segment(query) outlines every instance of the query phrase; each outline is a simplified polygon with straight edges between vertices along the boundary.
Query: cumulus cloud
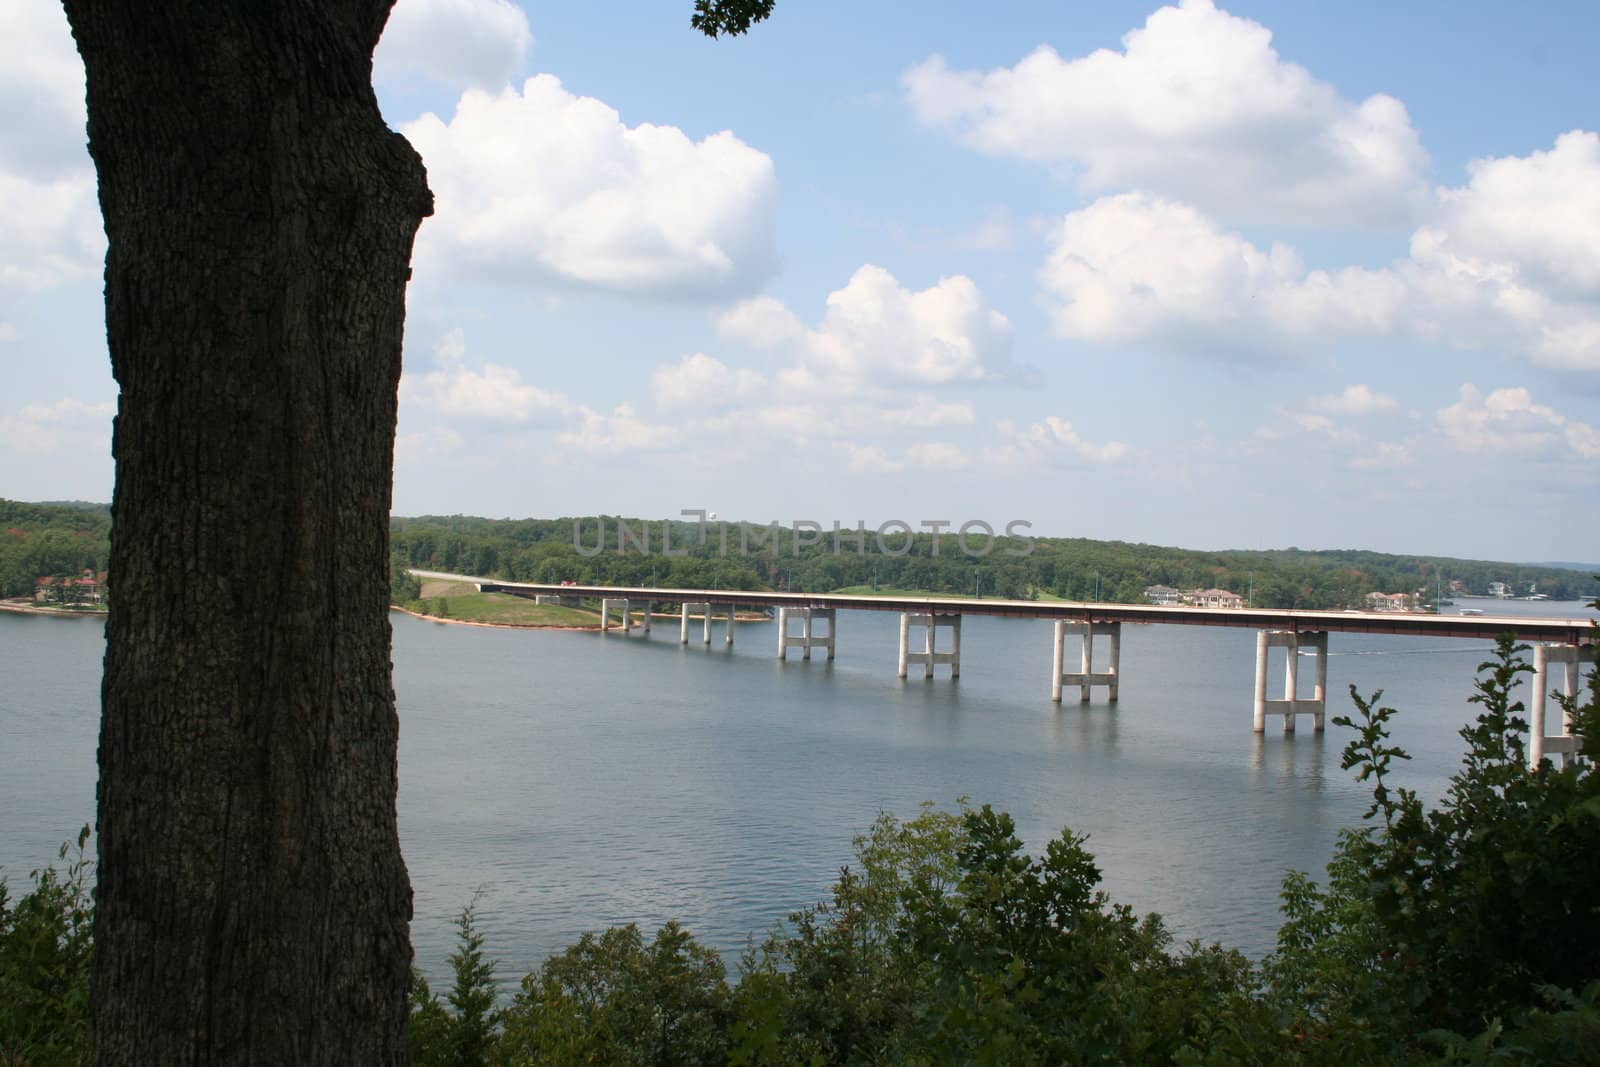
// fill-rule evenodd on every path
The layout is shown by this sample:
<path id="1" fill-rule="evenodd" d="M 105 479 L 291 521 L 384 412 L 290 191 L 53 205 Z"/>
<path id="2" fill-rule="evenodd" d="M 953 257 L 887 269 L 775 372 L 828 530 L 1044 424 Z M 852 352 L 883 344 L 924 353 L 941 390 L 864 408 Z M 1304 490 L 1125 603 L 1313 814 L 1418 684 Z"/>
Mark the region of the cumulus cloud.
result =
<path id="1" fill-rule="evenodd" d="M 844 287 L 828 295 L 823 319 L 813 330 L 778 301 L 764 297 L 741 304 L 718 318 L 718 331 L 725 337 L 789 353 L 796 362 L 780 371 L 777 379 L 785 388 L 804 393 L 821 391 L 836 395 L 869 388 L 909 383 L 936 385 L 981 381 L 1002 376 L 1012 333 L 1007 317 L 989 307 L 975 283 L 963 276 L 948 277 L 921 291 L 908 290 L 888 270 L 869 264 L 859 268 Z"/>
<path id="2" fill-rule="evenodd" d="M 1568 453 L 1586 459 L 1600 458 L 1600 433 L 1591 425 L 1565 417 L 1550 407 L 1534 402 L 1529 390 L 1521 387 L 1497 389 L 1484 396 L 1471 382 L 1461 385 L 1458 402 L 1437 412 L 1436 423 L 1450 444 L 1460 451 L 1481 454 L 1509 454 Z"/>
<path id="3" fill-rule="evenodd" d="M 881 447 L 873 445 L 861 446 L 845 442 L 844 447 L 847 454 L 847 465 L 850 472 L 876 474 L 901 472 L 905 466 L 903 461 L 892 459 Z"/>
<path id="4" fill-rule="evenodd" d="M 907 403 L 871 407 L 863 420 L 856 414 L 857 421 L 867 421 L 875 425 L 894 428 L 930 429 L 939 427 L 969 425 L 976 421 L 975 409 L 971 403 L 939 401 L 929 393 L 918 393 Z"/>
<path id="5" fill-rule="evenodd" d="M 1042 464 L 1056 466 L 1077 461 L 1096 463 L 1113 463 L 1129 457 L 1132 451 L 1128 445 L 1116 441 L 1096 444 L 1084 438 L 1069 421 L 1056 416 L 1048 416 L 1043 420 L 1020 428 L 1007 419 L 997 424 L 999 442 L 985 451 L 985 458 L 989 463 L 1003 467 L 1022 467 Z"/>
<path id="6" fill-rule="evenodd" d="M 1049 236 L 1051 251 L 1039 274 L 1058 336 L 1099 344 L 1159 343 L 1171 348 L 1228 354 L 1294 351 L 1344 337 L 1406 335 L 1470 348 L 1503 347 L 1543 365 L 1580 369 L 1600 369 L 1600 303 L 1540 289 L 1537 263 L 1468 257 L 1458 246 L 1448 218 L 1413 233 L 1408 256 L 1382 269 L 1307 270 L 1296 250 L 1279 243 L 1263 249 L 1187 204 L 1132 192 L 1101 199 L 1065 217 Z M 1562 208 L 1556 204 L 1547 222 L 1554 226 Z"/>
<path id="7" fill-rule="evenodd" d="M 1163 7 L 1123 38 L 1123 50 L 1100 49 L 1086 56 L 1066 59 L 1045 45 L 1012 66 L 984 72 L 954 71 L 937 55 L 905 72 L 901 81 L 913 113 L 926 124 L 948 130 L 963 143 L 987 154 L 1068 166 L 1088 191 L 1136 188 L 1190 202 L 1224 218 L 1334 225 L 1387 225 L 1408 220 L 1424 189 L 1420 175 L 1427 160 L 1401 101 L 1379 93 L 1357 103 L 1276 53 L 1266 27 L 1217 9 L 1210 0 L 1184 0 L 1177 6 Z"/>
<path id="8" fill-rule="evenodd" d="M 0 97 L 8 105 L 0 111 L 0 300 L 95 276 L 103 259 L 105 244 L 95 192 L 95 176 L 86 148 L 84 73 L 61 5 L 45 3 L 0 5 Z"/>
<path id="9" fill-rule="evenodd" d="M 401 401 L 437 411 L 449 417 L 509 422 L 524 422 L 544 416 L 559 415 L 572 409 L 564 396 L 524 383 L 519 372 L 513 368 L 487 362 L 477 369 L 467 366 L 464 333 L 458 329 L 447 334 L 434 349 L 434 369 L 404 374 L 400 386 Z"/>
<path id="10" fill-rule="evenodd" d="M 1356 384 L 1347 387 L 1339 393 L 1313 398 L 1309 406 L 1318 411 L 1334 415 L 1361 416 L 1395 409 L 1398 403 L 1393 396 L 1376 392 L 1366 384 Z"/>
<path id="11" fill-rule="evenodd" d="M 1414 460 L 1413 451 L 1410 444 L 1403 442 L 1380 442 L 1372 452 L 1350 459 L 1348 466 L 1356 470 L 1370 470 L 1393 469 L 1410 465 Z"/>
<path id="12" fill-rule="evenodd" d="M 540 75 L 495 95 L 472 88 L 462 95 L 449 122 L 429 113 L 402 130 L 426 161 L 437 211 L 419 235 L 418 258 L 425 263 L 437 255 L 456 269 L 490 280 L 546 285 L 559 284 L 681 298 L 722 298 L 757 289 L 776 269 L 774 226 L 778 187 L 771 158 L 725 131 L 694 142 L 675 126 L 624 126 L 617 112 L 598 100 L 569 93 L 554 76 Z"/>
<path id="13" fill-rule="evenodd" d="M 940 441 L 923 441 L 912 444 L 906 452 L 911 462 L 924 469 L 953 471 L 966 468 L 970 462 L 967 452 L 956 444 Z"/>
<path id="14" fill-rule="evenodd" d="M 1114 344 L 1149 339 L 1232 348 L 1252 347 L 1263 341 L 1326 336 L 1330 330 L 1387 332 L 1404 306 L 1403 286 L 1386 273 L 1351 268 L 1335 273 L 1308 271 L 1294 249 L 1277 243 L 1265 250 L 1220 226 L 1190 205 L 1139 193 L 1103 198 L 1065 218 L 1050 236 L 1052 249 L 1040 273 L 1040 282 L 1050 299 L 1055 330 L 1063 337 Z"/>
<path id="15" fill-rule="evenodd" d="M 450 454 L 461 446 L 463 439 L 459 432 L 448 426 L 442 426 L 423 430 L 397 434 L 395 445 L 395 463 L 400 465 Z"/>
<path id="16" fill-rule="evenodd" d="M 0 265 L 0 290 L 28 294 L 68 282 L 90 280 L 99 274 L 104 257 L 105 239 L 96 197 L 94 176 L 87 166 L 81 171 L 41 180 L 0 171 Z"/>
<path id="17" fill-rule="evenodd" d="M 1440 190 L 1440 218 L 1433 228 L 1440 251 L 1486 271 L 1507 270 L 1527 284 L 1564 296 L 1600 297 L 1600 134 L 1577 130 L 1559 136 L 1550 150 L 1534 152 L 1528 156 L 1479 159 L 1467 165 L 1470 179 L 1464 188 Z"/>
<path id="18" fill-rule="evenodd" d="M 0 6 L 0 99 L 7 101 L 0 113 L 0 163 L 12 175 L 42 183 L 81 172 L 90 165 L 86 150 L 85 74 L 60 3 L 13 3 Z M 0 197 L 0 203 L 21 205 L 28 202 Z"/>
<path id="19" fill-rule="evenodd" d="M 397 0 L 374 56 L 374 77 L 381 81 L 393 81 L 415 73 L 454 87 L 502 88 L 520 73 L 533 40 L 526 14 L 510 0 Z"/>
<path id="20" fill-rule="evenodd" d="M 657 406 L 667 410 L 724 411 L 759 394 L 766 384 L 765 378 L 757 372 L 744 368 L 735 368 L 703 353 L 695 353 L 674 364 L 661 365 L 652 373 L 652 384 Z"/>
<path id="21" fill-rule="evenodd" d="M 681 434 L 675 427 L 651 423 L 639 417 L 632 405 L 621 404 L 607 414 L 581 407 L 579 426 L 558 434 L 558 441 L 565 446 L 590 454 L 616 454 L 626 452 L 659 450 L 673 446 L 680 440 Z"/>
<path id="22" fill-rule="evenodd" d="M 31 403 L 11 414 L 0 415 L 0 446 L 15 453 L 36 457 L 53 455 L 66 451 L 98 450 L 109 455 L 111 422 L 116 410 L 115 402 L 88 403 L 72 396 L 49 403 Z"/>

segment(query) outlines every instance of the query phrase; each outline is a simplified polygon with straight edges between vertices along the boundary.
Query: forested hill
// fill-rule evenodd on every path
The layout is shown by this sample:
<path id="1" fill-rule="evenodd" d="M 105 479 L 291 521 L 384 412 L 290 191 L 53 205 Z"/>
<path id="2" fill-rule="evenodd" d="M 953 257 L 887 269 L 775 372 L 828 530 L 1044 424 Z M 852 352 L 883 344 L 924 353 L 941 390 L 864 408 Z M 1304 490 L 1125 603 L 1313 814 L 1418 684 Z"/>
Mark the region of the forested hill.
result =
<path id="1" fill-rule="evenodd" d="M 24 503 L 0 499 L 0 597 L 32 595 L 38 577 L 76 574 L 85 569 L 101 572 L 107 568 L 111 522 L 109 506 L 83 503 L 49 504 Z"/>
<path id="2" fill-rule="evenodd" d="M 844 531 L 836 554 L 831 531 L 798 530 L 782 527 L 774 539 L 770 525 L 750 524 L 743 538 L 737 523 L 708 523 L 703 545 L 695 523 L 672 523 L 667 546 L 661 540 L 667 523 L 637 519 L 622 520 L 641 541 L 648 526 L 649 554 L 631 537 L 619 554 L 616 518 L 606 516 L 604 549 L 596 553 L 599 519 L 579 519 L 577 544 L 572 518 L 502 520 L 463 516 L 394 518 L 393 539 L 396 566 L 414 566 L 525 581 L 574 581 L 707 588 L 787 588 L 817 592 L 860 586 L 1008 597 L 1055 596 L 1078 600 L 1141 602 L 1146 586 L 1160 584 L 1183 590 L 1215 587 L 1237 592 L 1263 607 L 1339 608 L 1364 606 L 1367 592 L 1421 592 L 1429 603 L 1436 587 L 1485 596 L 1494 582 L 1506 583 L 1520 596 L 1532 590 L 1560 600 L 1590 597 L 1600 591 L 1592 572 L 1557 563 L 1527 564 L 1343 550 L 1200 551 L 1133 543 L 1069 538 L 997 539 L 986 556 L 968 555 L 951 530 L 942 533 L 936 553 L 933 535 L 887 533 L 881 546 L 871 529 L 858 547 L 853 531 Z M 0 499 L 0 595 L 30 595 L 37 577 L 106 569 L 111 515 L 106 505 L 23 503 Z M 975 552 L 987 547 L 983 533 L 973 530 L 966 543 Z"/>
<path id="3" fill-rule="evenodd" d="M 750 524 L 742 539 L 739 523 L 708 523 L 703 544 L 697 524 L 621 519 L 634 536 L 619 553 L 617 518 L 575 520 L 571 518 L 500 520 L 463 516 L 394 518 L 392 523 L 396 564 L 523 581 L 570 581 L 694 588 L 750 588 L 824 592 L 860 585 L 1003 597 L 1054 596 L 1077 600 L 1142 602 L 1146 587 L 1159 584 L 1183 590 L 1218 587 L 1247 596 L 1258 607 L 1337 608 L 1364 606 L 1368 592 L 1419 593 L 1430 604 L 1435 589 L 1487 596 L 1494 582 L 1506 583 L 1519 596 L 1534 591 L 1558 600 L 1595 596 L 1600 586 L 1592 574 L 1562 567 L 1345 550 L 1199 551 L 1143 544 L 1070 538 L 998 539 L 986 556 L 964 553 L 953 531 L 944 531 L 936 548 L 931 533 L 908 538 L 890 531 L 881 546 L 870 528 L 861 546 L 847 529 L 836 549 L 831 531 L 816 533 L 784 527 L 772 538 L 770 525 Z M 971 531 L 967 546 L 974 551 L 987 547 L 981 531 Z M 596 552 L 600 522 L 605 523 L 603 550 Z M 640 551 L 647 526 L 649 553 Z"/>

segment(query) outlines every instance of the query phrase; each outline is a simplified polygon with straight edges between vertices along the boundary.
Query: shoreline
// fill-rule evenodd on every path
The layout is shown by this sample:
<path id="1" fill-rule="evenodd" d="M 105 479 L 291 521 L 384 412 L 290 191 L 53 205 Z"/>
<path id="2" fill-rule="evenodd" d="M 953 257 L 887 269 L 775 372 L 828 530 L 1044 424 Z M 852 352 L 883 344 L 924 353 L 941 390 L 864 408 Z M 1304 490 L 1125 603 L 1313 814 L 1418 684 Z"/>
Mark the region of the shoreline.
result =
<path id="1" fill-rule="evenodd" d="M 410 610 L 399 605 L 391 604 L 388 609 L 393 613 L 399 613 L 421 620 L 448 624 L 520 630 L 542 630 L 560 632 L 601 632 L 598 621 L 592 625 L 574 626 L 539 623 L 512 623 L 457 619 L 430 615 Z M 770 621 L 770 617 L 747 614 L 735 617 L 737 622 L 761 622 Z M 655 612 L 650 616 L 654 620 L 666 619 L 675 620 L 680 619 L 680 614 Z M 629 626 L 629 631 L 641 628 L 637 622 Z M 702 620 L 703 615 L 692 615 L 691 620 Z M 723 621 L 721 616 L 716 618 L 719 624 Z"/>
<path id="2" fill-rule="evenodd" d="M 40 606 L 33 603 L 21 603 L 13 601 L 0 601 L 0 610 L 13 613 L 53 617 L 90 618 L 106 619 L 108 611 L 82 611 Z"/>
<path id="3" fill-rule="evenodd" d="M 449 618 L 430 615 L 413 611 L 392 603 L 389 607 L 390 613 L 398 613 L 422 620 L 445 624 L 521 630 L 546 630 L 562 632 L 600 632 L 598 623 L 591 626 L 571 626 L 537 623 L 503 623 Z"/>

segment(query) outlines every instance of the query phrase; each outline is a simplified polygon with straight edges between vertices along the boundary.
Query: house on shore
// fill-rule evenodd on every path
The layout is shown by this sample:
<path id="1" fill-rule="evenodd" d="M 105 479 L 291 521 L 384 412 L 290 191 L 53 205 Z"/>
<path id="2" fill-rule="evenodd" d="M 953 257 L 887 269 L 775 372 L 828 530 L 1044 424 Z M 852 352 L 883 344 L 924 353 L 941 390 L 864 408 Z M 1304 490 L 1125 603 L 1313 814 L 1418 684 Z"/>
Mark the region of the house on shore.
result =
<path id="1" fill-rule="evenodd" d="M 1392 613 L 1412 612 L 1414 606 L 1412 598 L 1409 594 L 1401 593 L 1392 593 L 1372 592 L 1367 595 L 1367 610 L 1375 612 Z"/>
<path id="2" fill-rule="evenodd" d="M 1185 595 L 1185 601 L 1197 607 L 1232 609 L 1238 610 L 1245 608 L 1245 599 L 1241 595 L 1222 589 L 1213 588 L 1211 589 L 1194 591 Z"/>
<path id="3" fill-rule="evenodd" d="M 36 578 L 34 600 L 38 604 L 99 605 L 105 603 L 107 590 L 105 572 L 97 572 L 85 568 L 78 576 L 49 576 Z"/>
<path id="4" fill-rule="evenodd" d="M 1176 605 L 1183 603 L 1183 594 L 1177 589 L 1163 585 L 1157 584 L 1145 588 L 1144 595 L 1149 603 L 1162 606 Z"/>

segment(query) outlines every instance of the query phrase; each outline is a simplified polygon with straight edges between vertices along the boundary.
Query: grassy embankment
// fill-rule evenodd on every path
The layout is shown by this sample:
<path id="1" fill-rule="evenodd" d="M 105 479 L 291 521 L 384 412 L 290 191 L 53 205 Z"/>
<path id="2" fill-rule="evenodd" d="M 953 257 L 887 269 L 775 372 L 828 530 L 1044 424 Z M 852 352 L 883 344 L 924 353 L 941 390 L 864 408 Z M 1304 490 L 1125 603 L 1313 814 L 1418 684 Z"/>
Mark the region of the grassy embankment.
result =
<path id="1" fill-rule="evenodd" d="M 423 584 L 421 600 L 406 605 L 407 609 L 429 617 L 452 621 L 511 626 L 580 628 L 599 628 L 601 614 L 597 608 L 539 604 L 529 599 L 508 594 L 478 592 L 472 584 L 446 581 L 430 581 Z M 614 622 L 620 622 L 620 611 L 612 611 Z"/>

